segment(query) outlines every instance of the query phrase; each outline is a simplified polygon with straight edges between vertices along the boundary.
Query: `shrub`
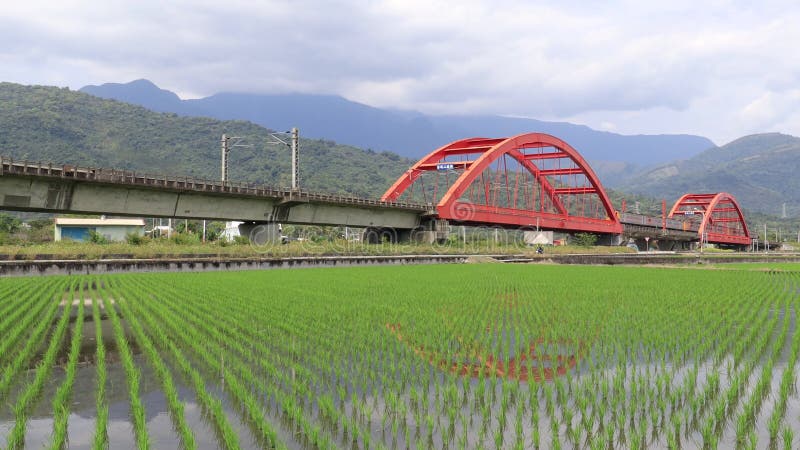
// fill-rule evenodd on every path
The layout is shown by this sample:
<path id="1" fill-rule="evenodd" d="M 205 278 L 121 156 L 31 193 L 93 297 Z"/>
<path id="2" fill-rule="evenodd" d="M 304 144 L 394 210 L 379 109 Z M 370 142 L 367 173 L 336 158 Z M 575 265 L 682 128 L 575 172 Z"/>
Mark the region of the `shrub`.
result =
<path id="1" fill-rule="evenodd" d="M 89 230 L 89 237 L 87 242 L 93 243 L 96 244 L 108 244 L 109 241 L 106 237 L 94 230 Z"/>
<path id="2" fill-rule="evenodd" d="M 171 240 L 173 243 L 181 245 L 194 244 L 199 242 L 199 237 L 195 234 L 176 233 L 171 236 Z"/>
<path id="3" fill-rule="evenodd" d="M 147 238 L 137 233 L 129 233 L 127 234 L 126 235 L 126 242 L 131 245 L 141 245 L 145 243 L 146 239 Z"/>
<path id="4" fill-rule="evenodd" d="M 594 245 L 597 240 L 597 236 L 591 233 L 577 233 L 574 238 L 575 244 L 579 246 L 586 247 L 590 247 Z"/>

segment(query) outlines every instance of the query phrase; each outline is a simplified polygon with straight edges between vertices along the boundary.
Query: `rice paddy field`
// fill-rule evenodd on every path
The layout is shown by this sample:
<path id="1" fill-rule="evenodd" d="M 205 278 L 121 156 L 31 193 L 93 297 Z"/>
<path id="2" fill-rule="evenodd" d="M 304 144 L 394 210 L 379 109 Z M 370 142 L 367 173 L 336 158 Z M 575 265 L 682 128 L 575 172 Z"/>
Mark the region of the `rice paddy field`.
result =
<path id="1" fill-rule="evenodd" d="M 397 266 L 214 273 L 144 274 L 0 279 L 0 445 L 9 448 L 148 448 L 431 449 L 797 448 L 800 444 L 800 397 L 796 388 L 800 333 L 796 332 L 800 299 L 800 266 L 769 267 L 740 265 L 728 270 L 674 268 L 477 264 L 473 265 Z"/>

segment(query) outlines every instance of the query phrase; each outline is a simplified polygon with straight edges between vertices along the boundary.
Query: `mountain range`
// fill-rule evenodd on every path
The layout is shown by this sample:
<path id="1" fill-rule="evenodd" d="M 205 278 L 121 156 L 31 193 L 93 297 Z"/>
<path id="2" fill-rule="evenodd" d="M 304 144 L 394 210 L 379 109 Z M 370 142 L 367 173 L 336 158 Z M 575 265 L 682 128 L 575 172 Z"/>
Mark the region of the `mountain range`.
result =
<path id="1" fill-rule="evenodd" d="M 594 130 L 584 125 L 491 115 L 427 115 L 419 112 L 381 109 L 354 102 L 338 96 L 299 94 L 281 94 L 277 95 L 234 93 L 220 93 L 203 98 L 183 100 L 174 93 L 160 88 L 148 80 L 142 79 L 123 84 L 113 83 L 83 87 L 80 91 L 104 98 L 113 99 L 146 107 L 154 111 L 174 113 L 183 116 L 211 117 L 223 120 L 245 120 L 273 129 L 284 131 L 297 126 L 305 137 L 327 139 L 340 143 L 378 151 L 390 151 L 414 160 L 447 143 L 467 137 L 502 137 L 535 131 L 556 135 L 577 149 L 609 184 L 613 184 L 627 173 L 642 167 L 690 157 L 716 145 L 705 137 L 690 135 L 624 135 Z"/>

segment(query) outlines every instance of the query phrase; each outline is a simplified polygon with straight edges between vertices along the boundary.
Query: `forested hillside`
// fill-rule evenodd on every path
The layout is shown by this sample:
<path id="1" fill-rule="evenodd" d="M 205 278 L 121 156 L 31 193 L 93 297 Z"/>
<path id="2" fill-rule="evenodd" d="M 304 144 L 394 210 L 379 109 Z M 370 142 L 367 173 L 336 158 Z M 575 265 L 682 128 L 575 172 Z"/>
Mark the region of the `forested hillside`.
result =
<path id="1" fill-rule="evenodd" d="M 270 130 L 246 121 L 223 121 L 209 118 L 181 117 L 171 113 L 158 113 L 133 105 L 60 88 L 0 83 L 0 154 L 14 158 L 138 170 L 161 174 L 186 175 L 215 179 L 220 177 L 220 138 L 223 133 L 244 138 L 240 142 L 248 146 L 233 148 L 230 157 L 230 180 L 285 186 L 290 185 L 290 152 L 286 146 L 271 144 Z M 378 153 L 337 144 L 332 141 L 301 139 L 301 183 L 304 188 L 369 197 L 379 196 L 413 161 L 391 153 Z"/>

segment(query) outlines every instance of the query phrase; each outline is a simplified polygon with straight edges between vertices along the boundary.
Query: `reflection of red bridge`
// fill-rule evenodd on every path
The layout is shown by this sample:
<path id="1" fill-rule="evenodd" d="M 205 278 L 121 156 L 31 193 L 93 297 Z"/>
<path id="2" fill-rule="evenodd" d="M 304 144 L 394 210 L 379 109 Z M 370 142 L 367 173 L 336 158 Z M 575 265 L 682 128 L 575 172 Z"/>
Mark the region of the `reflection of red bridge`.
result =
<path id="1" fill-rule="evenodd" d="M 427 361 L 442 370 L 446 370 L 456 375 L 477 378 L 482 375 L 487 377 L 492 376 L 528 381 L 531 376 L 535 381 L 552 380 L 556 377 L 563 376 L 570 370 L 574 369 L 580 360 L 588 351 L 588 345 L 581 343 L 575 345 L 565 340 L 553 342 L 549 342 L 541 338 L 528 345 L 526 350 L 515 357 L 505 360 L 490 354 L 484 355 L 479 352 L 465 353 L 458 353 L 454 355 L 446 355 L 432 351 L 406 338 L 401 332 L 401 324 L 386 324 L 387 329 L 401 342 L 413 351 L 415 355 Z M 548 347 L 551 353 L 541 350 Z M 562 350 L 554 350 L 550 347 L 562 348 Z M 463 342 L 462 338 L 458 338 L 459 342 Z"/>
<path id="2" fill-rule="evenodd" d="M 171 176 L 153 176 L 126 170 L 87 168 L 15 161 L 3 157 L 0 167 L 0 209 L 62 213 L 88 213 L 127 216 L 228 220 L 244 220 L 243 230 L 255 230 L 255 225 L 283 223 L 364 227 L 372 238 L 404 239 L 416 236 L 422 239 L 443 238 L 450 224 L 594 233 L 602 235 L 606 243 L 621 243 L 621 238 L 648 239 L 670 242 L 702 241 L 740 247 L 750 244 L 750 236 L 741 211 L 734 197 L 727 193 L 687 194 L 678 201 L 667 216 L 665 205 L 661 217 L 648 217 L 615 210 L 595 173 L 579 153 L 565 142 L 548 134 L 530 133 L 508 138 L 473 138 L 456 141 L 431 152 L 406 171 L 386 192 L 380 201 L 310 192 L 305 190 L 276 188 Z M 259 236 L 272 236 L 277 228 L 260 228 Z"/>

